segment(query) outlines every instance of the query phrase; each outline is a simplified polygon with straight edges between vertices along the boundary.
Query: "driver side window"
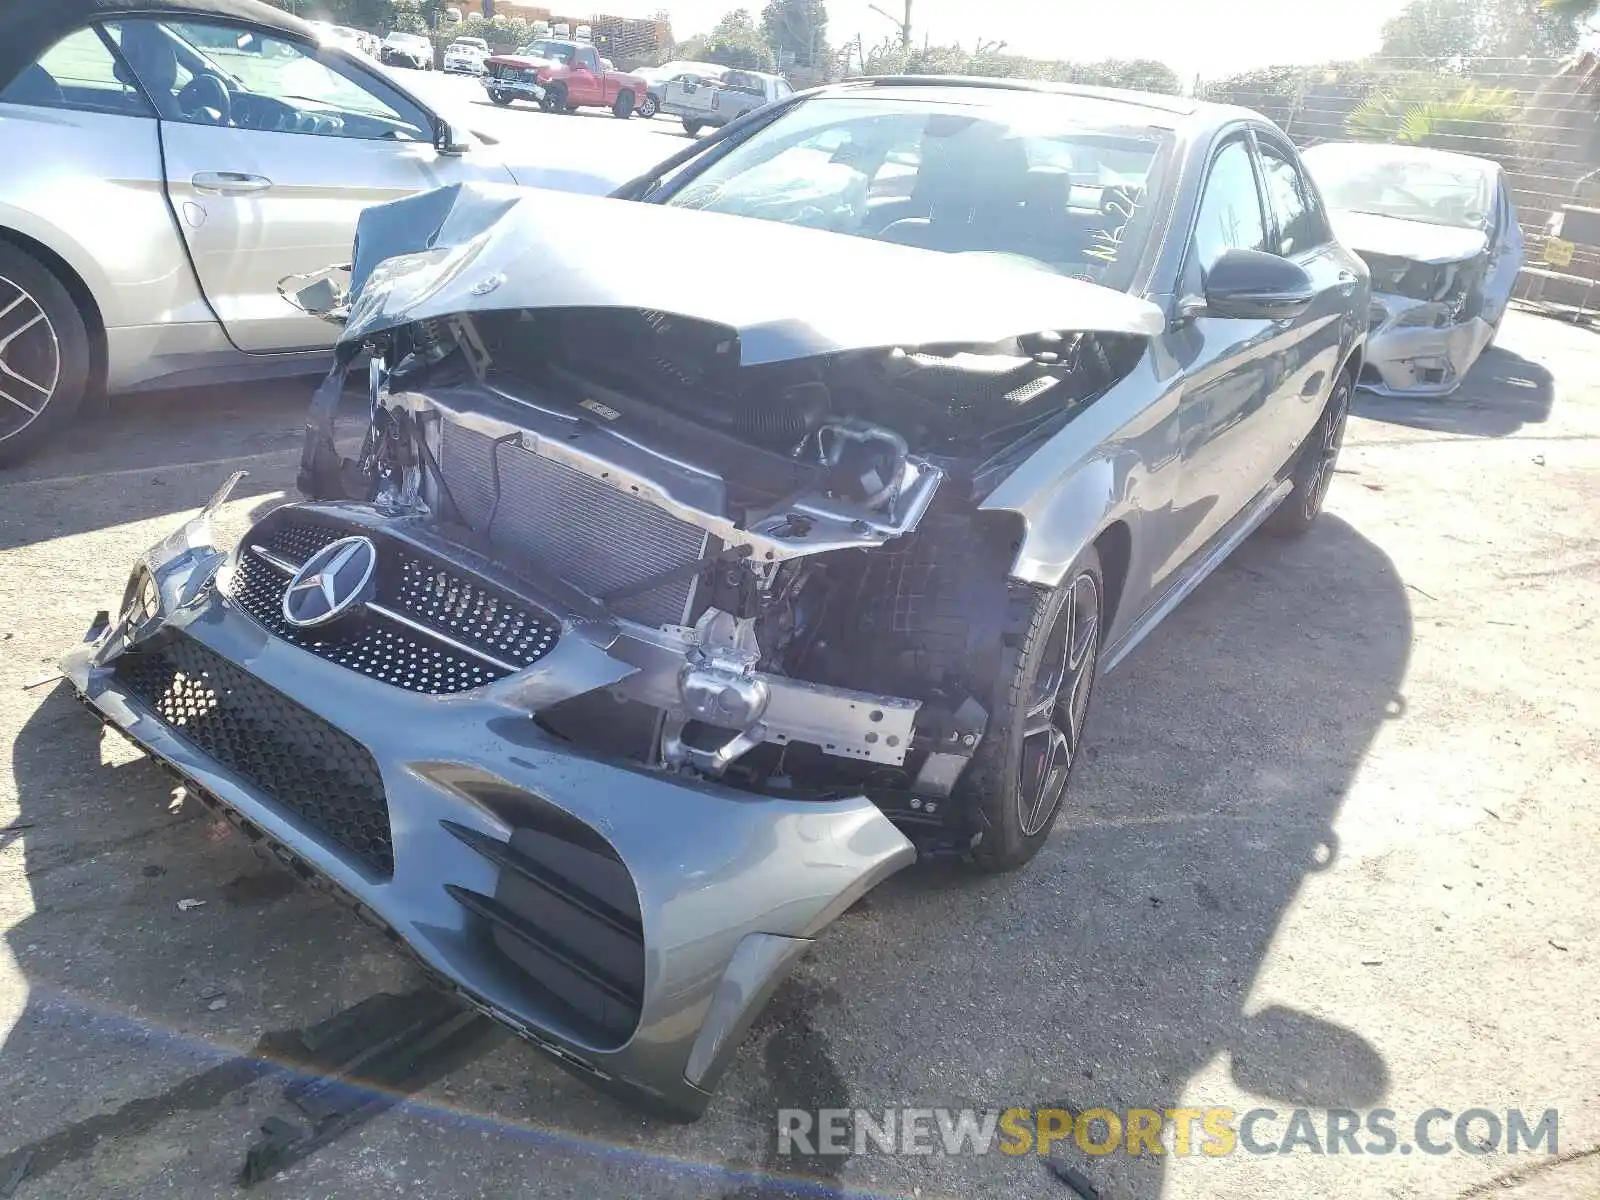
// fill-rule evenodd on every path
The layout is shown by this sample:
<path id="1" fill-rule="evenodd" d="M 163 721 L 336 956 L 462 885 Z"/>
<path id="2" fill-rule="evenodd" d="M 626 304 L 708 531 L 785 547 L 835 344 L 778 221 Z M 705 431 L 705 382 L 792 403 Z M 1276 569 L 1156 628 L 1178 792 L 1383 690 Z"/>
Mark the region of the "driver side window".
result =
<path id="1" fill-rule="evenodd" d="M 1263 250 L 1267 248 L 1266 226 L 1248 144 L 1240 139 L 1228 142 L 1214 159 L 1201 202 L 1191 249 L 1191 263 L 1205 272 L 1229 249 Z"/>
<path id="2" fill-rule="evenodd" d="M 431 123 L 424 112 L 394 89 L 343 64 L 319 61 L 313 48 L 242 26 L 200 21 L 160 21 L 135 19 L 115 23 L 119 48 L 165 120 L 263 131 L 374 140 L 431 141 Z"/>

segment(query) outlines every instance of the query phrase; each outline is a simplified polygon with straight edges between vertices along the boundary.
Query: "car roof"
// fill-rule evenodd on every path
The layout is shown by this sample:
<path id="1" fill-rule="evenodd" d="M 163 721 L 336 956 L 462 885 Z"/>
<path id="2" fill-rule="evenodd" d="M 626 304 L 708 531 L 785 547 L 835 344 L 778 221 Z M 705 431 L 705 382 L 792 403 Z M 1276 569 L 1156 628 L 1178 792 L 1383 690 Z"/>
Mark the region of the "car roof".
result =
<path id="1" fill-rule="evenodd" d="M 315 42 L 317 33 L 307 22 L 257 0 L 54 0 L 47 4 L 0 4 L 0 88 L 4 88 L 60 39 L 98 19 L 114 19 L 136 15 L 179 18 L 222 17 L 241 21 Z"/>
<path id="2" fill-rule="evenodd" d="M 882 76 L 850 81 L 821 89 L 821 94 L 857 94 L 866 89 L 888 97 L 998 104 L 1015 103 L 1029 94 L 1090 100 L 1125 107 L 1130 125 L 1140 123 L 1193 136 L 1243 119 L 1270 125 L 1262 115 L 1241 107 L 1152 92 L 1089 85 L 966 76 Z"/>

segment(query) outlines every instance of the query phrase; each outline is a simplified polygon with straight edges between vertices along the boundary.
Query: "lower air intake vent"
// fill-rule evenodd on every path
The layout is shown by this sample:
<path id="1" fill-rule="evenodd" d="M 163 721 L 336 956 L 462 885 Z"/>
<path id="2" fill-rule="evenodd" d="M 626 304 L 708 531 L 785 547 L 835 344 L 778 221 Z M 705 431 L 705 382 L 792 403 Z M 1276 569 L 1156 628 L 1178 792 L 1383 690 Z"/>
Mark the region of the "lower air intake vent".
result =
<path id="1" fill-rule="evenodd" d="M 506 842 L 446 820 L 442 827 L 499 869 L 498 883 L 492 896 L 449 883 L 445 890 L 479 920 L 496 948 L 527 977 L 526 987 L 590 1043 L 607 1049 L 622 1045 L 637 1026 L 642 1000 L 645 961 L 640 910 L 631 875 L 607 842 L 591 829 L 555 812 L 540 828 L 520 827 Z"/>
<path id="2" fill-rule="evenodd" d="M 377 764 L 365 748 L 331 724 L 195 640 L 174 633 L 128 651 L 115 662 L 116 679 L 146 705 L 182 739 L 358 856 L 369 868 L 385 876 L 393 875 L 393 851 L 386 798 Z"/>

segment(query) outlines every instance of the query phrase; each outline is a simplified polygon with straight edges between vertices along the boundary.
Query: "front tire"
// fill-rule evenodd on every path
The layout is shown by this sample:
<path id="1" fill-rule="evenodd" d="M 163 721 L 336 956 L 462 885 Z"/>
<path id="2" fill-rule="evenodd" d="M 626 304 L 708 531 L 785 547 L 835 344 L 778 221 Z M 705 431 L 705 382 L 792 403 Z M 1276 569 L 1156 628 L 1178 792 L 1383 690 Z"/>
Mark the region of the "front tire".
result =
<path id="1" fill-rule="evenodd" d="M 1296 455 L 1290 477 L 1294 485 L 1291 491 L 1267 519 L 1263 527 L 1269 534 L 1281 537 L 1298 537 L 1308 532 L 1321 512 L 1334 474 L 1346 427 L 1354 385 L 1351 372 L 1345 371 L 1337 379 L 1321 416 Z"/>
<path id="2" fill-rule="evenodd" d="M 84 319 L 66 288 L 48 268 L 21 250 L 0 243 L 0 465 L 22 461 L 70 423 L 80 407 L 90 374 L 90 343 Z"/>
<path id="3" fill-rule="evenodd" d="M 612 113 L 614 117 L 625 120 L 632 117 L 634 110 L 634 96 L 631 90 L 621 90 L 618 95 L 612 107 Z"/>
<path id="4" fill-rule="evenodd" d="M 638 109 L 639 115 L 645 119 L 650 119 L 656 116 L 659 111 L 659 101 L 654 94 L 647 92 Z"/>
<path id="5" fill-rule="evenodd" d="M 567 102 L 567 92 L 564 84 L 556 83 L 549 86 L 541 105 L 547 112 L 556 113 L 564 113 L 568 111 Z"/>
<path id="6" fill-rule="evenodd" d="M 697 137 L 703 126 L 702 122 L 685 118 L 682 122 L 683 128 L 688 135 L 692 137 Z"/>
<path id="7" fill-rule="evenodd" d="M 972 864 L 986 872 L 1011 871 L 1026 865 L 1041 850 L 1061 809 L 1072 771 L 1081 755 L 1084 730 L 1097 671 L 1105 618 L 1105 590 L 1099 556 L 1091 545 L 1072 563 L 1061 586 L 1052 591 L 1014 582 L 1009 584 L 1008 605 L 988 731 L 957 792 L 969 805 L 980 835 L 972 851 Z"/>
<path id="8" fill-rule="evenodd" d="M 488 93 L 493 104 L 500 106 L 507 106 L 511 102 L 512 98 L 509 94 L 498 90 L 492 90 Z"/>

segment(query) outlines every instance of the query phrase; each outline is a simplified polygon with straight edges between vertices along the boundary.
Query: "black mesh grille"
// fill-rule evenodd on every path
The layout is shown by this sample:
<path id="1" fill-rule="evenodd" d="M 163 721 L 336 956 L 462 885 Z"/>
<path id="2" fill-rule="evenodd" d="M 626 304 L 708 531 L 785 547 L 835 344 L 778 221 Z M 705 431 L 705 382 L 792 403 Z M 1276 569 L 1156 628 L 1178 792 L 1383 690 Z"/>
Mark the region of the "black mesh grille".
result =
<path id="1" fill-rule="evenodd" d="M 384 876 L 393 873 L 393 854 L 387 804 L 379 770 L 371 754 L 352 738 L 236 665 L 185 635 L 175 634 L 127 652 L 115 662 L 116 679 L 186 741 L 323 832 Z"/>
<path id="2" fill-rule="evenodd" d="M 353 530 L 299 520 L 283 520 L 251 535 L 238 561 L 231 588 L 231 599 L 273 635 L 334 662 L 388 684 L 424 694 L 451 694 L 482 686 L 511 673 L 504 667 L 377 613 L 357 614 L 323 628 L 302 629 L 290 625 L 282 616 L 282 601 L 289 577 L 248 548 L 255 544 L 297 566 L 322 547 Z M 510 667 L 531 665 L 556 645 L 559 626 L 526 603 L 404 546 L 381 544 L 376 598 L 379 604 Z"/>
<path id="3" fill-rule="evenodd" d="M 519 665 L 532 664 L 552 648 L 560 631 L 526 606 L 443 565 L 401 549 L 392 560 L 386 557 L 378 588 L 381 600 L 412 618 L 486 654 Z"/>

